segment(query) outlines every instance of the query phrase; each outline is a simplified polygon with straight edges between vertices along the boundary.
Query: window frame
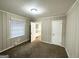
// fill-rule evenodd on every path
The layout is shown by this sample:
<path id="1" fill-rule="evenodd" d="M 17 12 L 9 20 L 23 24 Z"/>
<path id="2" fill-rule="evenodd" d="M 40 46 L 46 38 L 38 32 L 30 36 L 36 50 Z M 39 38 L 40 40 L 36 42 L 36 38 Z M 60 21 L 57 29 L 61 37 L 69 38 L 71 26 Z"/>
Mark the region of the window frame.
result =
<path id="1" fill-rule="evenodd" d="M 11 17 L 9 21 L 9 28 L 8 26 L 9 30 L 8 39 L 11 39 L 20 37 L 25 35 L 25 31 L 26 25 L 25 27 L 26 24 L 25 19 L 17 18 Z M 16 37 L 11 37 L 11 21 L 10 23 L 11 20 L 16 21 L 20 21 L 24 22 L 24 35 L 14 36 Z"/>

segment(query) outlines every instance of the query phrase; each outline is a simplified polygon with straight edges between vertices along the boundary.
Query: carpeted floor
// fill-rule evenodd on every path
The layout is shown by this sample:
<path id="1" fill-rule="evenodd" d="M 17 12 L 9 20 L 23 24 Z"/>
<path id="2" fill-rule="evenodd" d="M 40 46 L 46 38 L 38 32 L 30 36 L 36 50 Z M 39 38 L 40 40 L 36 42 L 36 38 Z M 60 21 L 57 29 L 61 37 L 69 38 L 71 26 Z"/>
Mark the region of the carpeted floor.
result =
<path id="1" fill-rule="evenodd" d="M 10 58 L 67 58 L 68 57 L 66 52 L 65 49 L 66 48 L 61 47 L 56 45 L 50 44 L 45 43 L 38 40 L 35 41 L 31 43 L 24 43 L 15 47 L 4 52 L 0 54 L 1 55 L 9 55 Z"/>

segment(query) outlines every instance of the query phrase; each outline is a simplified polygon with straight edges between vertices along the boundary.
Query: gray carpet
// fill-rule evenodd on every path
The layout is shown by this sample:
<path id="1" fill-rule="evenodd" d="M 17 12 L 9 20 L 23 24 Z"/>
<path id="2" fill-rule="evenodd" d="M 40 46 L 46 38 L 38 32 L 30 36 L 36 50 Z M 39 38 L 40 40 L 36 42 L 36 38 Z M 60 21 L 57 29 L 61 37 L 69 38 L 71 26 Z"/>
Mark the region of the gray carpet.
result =
<path id="1" fill-rule="evenodd" d="M 68 57 L 66 52 L 65 49 L 64 47 L 63 49 L 63 47 L 52 44 L 48 44 L 40 41 L 38 40 L 35 41 L 31 43 L 24 43 L 15 47 L 4 52 L 0 54 L 1 55 L 9 55 L 10 58 L 67 58 Z"/>

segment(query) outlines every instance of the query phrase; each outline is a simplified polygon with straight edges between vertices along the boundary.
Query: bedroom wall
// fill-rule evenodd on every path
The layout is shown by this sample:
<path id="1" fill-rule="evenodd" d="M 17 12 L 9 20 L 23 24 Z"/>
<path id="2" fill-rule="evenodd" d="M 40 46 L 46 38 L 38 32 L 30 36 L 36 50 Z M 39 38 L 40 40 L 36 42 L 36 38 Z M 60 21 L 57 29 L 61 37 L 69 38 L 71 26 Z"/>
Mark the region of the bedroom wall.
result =
<path id="1" fill-rule="evenodd" d="M 51 16 L 49 17 L 38 18 L 37 20 L 39 23 L 39 20 L 42 24 L 41 25 L 42 28 L 41 29 L 42 32 L 41 33 L 41 40 L 44 42 L 52 44 L 51 43 L 52 39 L 51 41 L 52 37 L 51 38 L 52 35 L 52 31 L 51 33 L 52 29 L 52 20 L 63 20 L 63 30 L 62 35 L 63 33 L 62 38 L 62 44 L 64 47 L 65 34 L 65 28 L 66 28 L 65 24 L 66 20 L 66 16 Z"/>
<path id="2" fill-rule="evenodd" d="M 75 57 L 79 58 L 79 0 L 77 0 L 68 12 L 67 15 L 66 29 L 66 34 L 65 47 L 69 56 L 70 57 L 75 58 Z"/>
<path id="3" fill-rule="evenodd" d="M 0 13 L 0 52 L 1 52 L 7 49 L 17 45 L 25 41 L 28 41 L 29 39 L 29 25 L 30 23 L 29 18 L 17 15 L 12 13 L 6 12 L 1 10 Z M 26 25 L 25 34 L 26 35 L 15 38 L 11 38 L 13 39 L 8 38 L 9 32 L 9 23 L 8 23 L 11 18 L 11 17 L 24 20 L 26 21 Z"/>
<path id="4" fill-rule="evenodd" d="M 2 26 L 2 21 L 3 23 L 2 18 L 2 12 L 0 12 L 0 52 L 2 49 L 2 37 L 3 39 L 2 34 L 2 29 L 3 31 Z"/>

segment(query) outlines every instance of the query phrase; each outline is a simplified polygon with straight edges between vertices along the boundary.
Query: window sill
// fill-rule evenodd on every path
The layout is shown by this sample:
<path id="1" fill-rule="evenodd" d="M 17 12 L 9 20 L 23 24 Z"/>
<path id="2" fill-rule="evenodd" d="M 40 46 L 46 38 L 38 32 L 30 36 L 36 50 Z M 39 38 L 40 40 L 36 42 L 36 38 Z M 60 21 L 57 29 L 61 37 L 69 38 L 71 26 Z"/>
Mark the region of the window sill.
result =
<path id="1" fill-rule="evenodd" d="M 26 35 L 21 35 L 23 36 L 13 37 L 7 39 L 14 39 L 25 36 Z"/>

